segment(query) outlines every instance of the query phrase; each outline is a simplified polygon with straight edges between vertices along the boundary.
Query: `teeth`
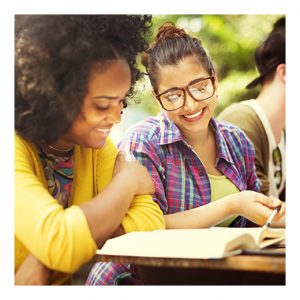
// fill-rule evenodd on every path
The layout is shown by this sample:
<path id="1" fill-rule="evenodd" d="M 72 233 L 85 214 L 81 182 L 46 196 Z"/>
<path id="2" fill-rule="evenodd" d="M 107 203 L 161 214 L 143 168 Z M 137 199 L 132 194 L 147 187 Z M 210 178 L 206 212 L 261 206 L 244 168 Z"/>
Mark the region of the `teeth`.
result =
<path id="1" fill-rule="evenodd" d="M 184 117 L 189 118 L 194 118 L 198 116 L 202 113 L 203 109 L 200 110 L 200 111 L 192 115 L 184 115 Z"/>
<path id="2" fill-rule="evenodd" d="M 104 129 L 96 128 L 97 131 L 104 133 L 107 133 L 111 130 L 109 129 Z"/>

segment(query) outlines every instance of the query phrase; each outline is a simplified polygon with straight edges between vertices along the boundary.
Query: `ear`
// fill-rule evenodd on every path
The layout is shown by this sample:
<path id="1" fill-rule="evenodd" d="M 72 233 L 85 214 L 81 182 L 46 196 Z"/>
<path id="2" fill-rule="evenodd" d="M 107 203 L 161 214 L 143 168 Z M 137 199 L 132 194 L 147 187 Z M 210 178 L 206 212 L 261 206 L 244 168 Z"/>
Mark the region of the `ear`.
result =
<path id="1" fill-rule="evenodd" d="M 156 96 L 156 95 L 153 89 L 152 89 L 151 94 L 152 96 L 156 101 L 160 106 L 160 103 Z"/>
<path id="2" fill-rule="evenodd" d="M 151 93 L 153 97 L 157 100 L 156 95 L 154 92 L 153 88 L 151 92 Z"/>
<path id="3" fill-rule="evenodd" d="M 160 102 L 157 98 L 155 93 L 153 89 L 152 90 L 151 95 L 153 96 L 156 101 L 156 102 L 159 106 L 162 110 L 163 109 Z"/>
<path id="4" fill-rule="evenodd" d="M 218 87 L 218 77 L 216 73 L 214 76 L 214 84 L 216 90 Z"/>
<path id="5" fill-rule="evenodd" d="M 217 104 L 218 102 L 218 78 L 217 74 L 215 74 L 211 76 L 215 77 L 214 78 L 213 82 L 214 84 L 214 91 L 215 89 L 214 96 L 215 97 Z"/>
<path id="6" fill-rule="evenodd" d="M 277 75 L 280 79 L 281 80 L 285 83 L 286 83 L 286 64 L 279 64 L 276 68 L 276 73 Z"/>

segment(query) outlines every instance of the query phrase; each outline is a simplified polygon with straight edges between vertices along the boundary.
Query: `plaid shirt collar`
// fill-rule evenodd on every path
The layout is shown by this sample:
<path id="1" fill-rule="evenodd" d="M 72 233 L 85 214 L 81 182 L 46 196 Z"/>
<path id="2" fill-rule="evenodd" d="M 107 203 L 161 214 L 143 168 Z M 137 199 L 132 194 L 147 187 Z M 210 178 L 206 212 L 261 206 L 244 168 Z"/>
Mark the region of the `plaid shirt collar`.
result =
<path id="1" fill-rule="evenodd" d="M 161 134 L 159 141 L 160 141 L 160 145 L 165 145 L 174 143 L 179 141 L 183 141 L 183 138 L 181 133 L 179 129 L 175 124 L 175 123 L 170 120 L 164 111 L 163 111 L 158 115 L 160 127 L 160 136 Z"/>
<path id="2" fill-rule="evenodd" d="M 168 117 L 163 110 L 158 116 L 160 125 L 160 136 L 159 140 L 161 145 L 165 145 L 175 143 L 180 141 L 184 142 L 183 137 L 179 129 Z M 217 151 L 217 164 L 221 158 L 227 161 L 232 164 L 234 163 L 226 143 L 225 138 L 226 132 L 221 130 L 222 129 L 218 122 L 213 118 L 210 119 L 210 125 L 215 134 L 216 139 Z"/>

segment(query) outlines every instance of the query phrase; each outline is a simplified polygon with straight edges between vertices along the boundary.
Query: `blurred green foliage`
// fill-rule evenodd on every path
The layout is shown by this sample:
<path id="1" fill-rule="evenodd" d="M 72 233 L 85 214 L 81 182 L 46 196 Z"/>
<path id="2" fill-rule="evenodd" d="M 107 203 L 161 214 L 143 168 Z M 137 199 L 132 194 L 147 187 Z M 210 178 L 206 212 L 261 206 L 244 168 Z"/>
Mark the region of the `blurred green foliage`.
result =
<path id="1" fill-rule="evenodd" d="M 218 90 L 219 98 L 219 103 L 214 114 L 216 115 L 230 103 L 257 97 L 258 90 L 246 90 L 245 87 L 249 82 L 257 76 L 253 54 L 255 49 L 263 40 L 271 30 L 274 22 L 283 15 L 237 15 L 153 15 L 153 23 L 152 36 L 149 41 L 154 40 L 158 27 L 166 22 L 171 21 L 179 27 L 183 28 L 191 35 L 201 40 L 204 47 L 206 49 L 214 64 L 218 74 L 219 86 Z M 136 95 L 141 109 L 149 114 L 154 115 L 159 111 L 159 107 L 155 100 L 151 94 L 151 88 L 146 78 L 140 81 L 136 87 L 138 91 Z M 140 68 L 144 71 L 143 66 L 139 64 Z"/>

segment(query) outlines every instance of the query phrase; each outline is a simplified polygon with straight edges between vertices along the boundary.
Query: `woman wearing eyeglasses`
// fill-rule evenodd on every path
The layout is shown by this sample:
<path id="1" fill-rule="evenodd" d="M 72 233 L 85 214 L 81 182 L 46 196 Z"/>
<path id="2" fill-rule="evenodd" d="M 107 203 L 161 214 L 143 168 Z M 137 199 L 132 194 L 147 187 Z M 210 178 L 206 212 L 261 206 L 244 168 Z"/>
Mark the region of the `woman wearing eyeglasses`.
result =
<path id="1" fill-rule="evenodd" d="M 208 227 L 216 225 L 231 226 L 245 226 L 251 222 L 262 226 L 274 207 L 281 203 L 277 200 L 260 194 L 260 183 L 255 173 L 254 156 L 254 149 L 250 141 L 239 128 L 229 123 L 218 121 L 213 118 L 218 96 L 218 81 L 214 67 L 200 41 L 186 34 L 183 29 L 179 29 L 171 24 L 165 24 L 160 28 L 154 45 L 147 51 L 149 56 L 144 58 L 154 95 L 162 107 L 162 111 L 158 116 L 149 118 L 135 125 L 129 129 L 120 147 L 127 150 L 138 160 L 148 168 L 156 184 L 155 200 L 164 212 L 167 228 L 193 228 Z M 283 216 L 284 206 L 282 212 L 278 215 L 278 219 Z"/>
<path id="2" fill-rule="evenodd" d="M 230 226 L 239 227 L 263 225 L 271 213 L 273 208 L 281 204 L 280 200 L 260 194 L 260 183 L 255 172 L 254 158 L 255 154 L 253 146 L 249 140 L 239 128 L 226 122 L 217 121 L 213 117 L 218 97 L 218 82 L 215 70 L 207 54 L 200 41 L 186 34 L 183 29 L 179 29 L 171 24 L 166 24 L 160 28 L 156 37 L 156 41 L 144 59 L 155 97 L 161 106 L 162 110 L 158 116 L 148 118 L 136 124 L 130 128 L 120 146 L 127 154 L 132 156 L 146 166 L 155 182 L 156 191 L 153 198 L 159 205 L 164 214 L 167 228 L 204 228 L 214 226 Z M 98 264 L 94 268 L 88 279 L 88 284 L 105 284 L 105 280 L 101 282 L 104 265 Z M 285 209 L 283 204 L 281 210 L 277 217 L 277 225 L 281 226 Z"/>

